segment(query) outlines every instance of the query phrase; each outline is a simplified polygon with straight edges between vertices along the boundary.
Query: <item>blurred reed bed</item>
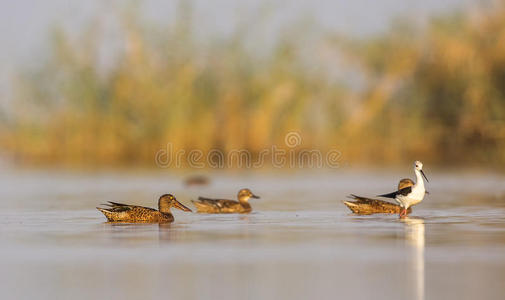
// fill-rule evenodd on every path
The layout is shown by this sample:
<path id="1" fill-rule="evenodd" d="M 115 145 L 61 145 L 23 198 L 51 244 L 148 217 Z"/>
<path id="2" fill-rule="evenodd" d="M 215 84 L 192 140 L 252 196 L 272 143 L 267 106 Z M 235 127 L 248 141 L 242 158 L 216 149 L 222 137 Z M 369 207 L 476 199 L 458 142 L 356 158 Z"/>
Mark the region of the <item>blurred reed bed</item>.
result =
<path id="1" fill-rule="evenodd" d="M 366 79 L 366 86 L 358 98 L 361 104 L 345 125 L 345 132 L 355 145 L 365 136 L 370 136 L 375 143 L 385 146 L 375 150 L 373 146 L 365 147 L 364 151 L 378 151 L 379 158 L 392 160 L 396 157 L 415 156 L 441 163 L 456 163 L 461 162 L 490 165 L 505 162 L 505 41 L 505 1 L 498 1 L 491 7 L 483 10 L 438 17 L 431 20 L 425 30 L 416 32 L 404 21 L 399 22 L 385 35 L 367 40 L 336 39 L 347 59 L 358 65 Z"/>
<path id="2" fill-rule="evenodd" d="M 115 64 L 106 71 L 100 66 L 101 25 L 93 24 L 75 40 L 60 28 L 53 31 L 51 55 L 42 66 L 21 72 L 16 84 L 16 98 L 0 124 L 0 142 L 5 154 L 21 163 L 92 165 L 140 165 L 155 166 L 155 153 L 170 143 L 175 151 L 197 149 L 204 150 L 219 149 L 226 153 L 235 149 L 247 149 L 254 155 L 274 145 L 287 150 L 284 139 L 288 132 L 297 131 L 303 137 L 302 145 L 294 150 L 314 148 L 322 150 L 337 149 L 342 153 L 341 161 L 351 163 L 399 163 L 416 159 L 442 164 L 463 162 L 490 166 L 505 161 L 505 11 L 502 1 L 490 10 L 437 17 L 430 21 L 427 28 L 417 29 L 406 21 L 394 23 L 390 31 L 381 35 L 360 39 L 329 32 L 312 41 L 314 53 L 308 54 L 298 31 L 282 35 L 267 54 L 259 55 L 246 46 L 243 29 L 253 24 L 246 24 L 228 38 L 221 38 L 206 44 L 200 42 L 193 32 L 188 9 L 178 13 L 184 17 L 167 28 L 148 24 L 131 14 L 119 14 L 125 48 L 116 55 Z M 359 85 L 346 78 L 346 72 L 351 72 Z M 335 65 L 342 66 L 341 70 L 329 70 Z"/>

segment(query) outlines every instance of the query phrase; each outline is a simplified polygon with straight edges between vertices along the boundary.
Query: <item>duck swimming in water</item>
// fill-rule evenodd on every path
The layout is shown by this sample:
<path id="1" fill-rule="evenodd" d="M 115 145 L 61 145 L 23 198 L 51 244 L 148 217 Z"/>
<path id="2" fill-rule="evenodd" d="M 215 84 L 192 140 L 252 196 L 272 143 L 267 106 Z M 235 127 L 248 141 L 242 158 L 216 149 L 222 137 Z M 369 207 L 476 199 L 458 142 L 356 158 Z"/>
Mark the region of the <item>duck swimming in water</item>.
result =
<path id="1" fill-rule="evenodd" d="M 147 207 L 131 205 L 108 201 L 110 203 L 102 205 L 110 206 L 107 208 L 103 208 L 97 207 L 97 209 L 103 213 L 109 222 L 147 223 L 169 223 L 175 221 L 170 209 L 172 206 L 181 210 L 191 212 L 191 210 L 182 204 L 171 194 L 164 194 L 159 198 L 158 205 L 158 210 Z"/>
<path id="2" fill-rule="evenodd" d="M 198 197 L 198 201 L 192 201 L 196 207 L 198 213 L 248 213 L 252 211 L 252 209 L 248 201 L 251 197 L 256 199 L 260 197 L 253 194 L 248 188 L 239 190 L 237 197 L 238 201 L 233 200 L 221 199 L 214 199 L 202 197 Z"/>
<path id="3" fill-rule="evenodd" d="M 401 213 L 402 207 L 398 204 L 376 199 L 367 198 L 352 194 L 348 197 L 356 201 L 342 201 L 353 213 L 357 214 L 366 215 L 378 213 L 394 214 Z M 414 185 L 414 183 L 411 179 L 405 178 L 406 179 L 401 179 L 398 185 L 398 190 Z M 412 209 L 408 207 L 407 213 L 411 213 Z"/>

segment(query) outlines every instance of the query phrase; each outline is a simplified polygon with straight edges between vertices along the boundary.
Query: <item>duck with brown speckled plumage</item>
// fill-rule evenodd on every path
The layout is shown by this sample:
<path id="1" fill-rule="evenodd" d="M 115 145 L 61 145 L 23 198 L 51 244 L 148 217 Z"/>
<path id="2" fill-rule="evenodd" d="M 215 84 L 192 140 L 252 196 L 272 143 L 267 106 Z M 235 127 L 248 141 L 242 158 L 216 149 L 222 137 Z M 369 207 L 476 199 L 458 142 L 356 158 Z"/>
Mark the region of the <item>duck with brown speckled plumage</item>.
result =
<path id="1" fill-rule="evenodd" d="M 164 194 L 159 198 L 158 205 L 158 210 L 152 208 L 140 206 L 123 204 L 109 201 L 109 204 L 102 204 L 110 207 L 104 208 L 97 207 L 97 209 L 104 214 L 109 222 L 141 223 L 170 223 L 174 221 L 174 218 L 170 210 L 172 206 L 184 211 L 192 211 L 182 204 L 171 194 Z"/>

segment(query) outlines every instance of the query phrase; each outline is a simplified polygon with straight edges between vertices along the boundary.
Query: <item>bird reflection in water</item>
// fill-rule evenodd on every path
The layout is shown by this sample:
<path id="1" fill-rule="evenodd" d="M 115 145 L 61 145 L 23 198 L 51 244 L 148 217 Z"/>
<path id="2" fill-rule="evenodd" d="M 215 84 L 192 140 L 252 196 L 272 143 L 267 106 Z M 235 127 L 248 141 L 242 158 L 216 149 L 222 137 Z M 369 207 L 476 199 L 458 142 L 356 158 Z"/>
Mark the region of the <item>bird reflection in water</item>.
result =
<path id="1" fill-rule="evenodd" d="M 424 299 L 425 282 L 424 275 L 424 270 L 425 262 L 424 258 L 425 238 L 425 226 L 423 218 L 408 217 L 399 220 L 405 224 L 406 241 L 409 246 L 411 246 L 413 257 L 412 263 L 413 275 L 415 273 L 416 299 L 420 300 Z"/>
<path id="2" fill-rule="evenodd" d="M 239 216 L 239 220 L 244 221 L 248 221 L 250 220 L 249 215 L 245 214 L 240 214 Z"/>
<path id="3" fill-rule="evenodd" d="M 160 223 L 159 225 L 158 223 L 158 234 L 159 242 L 162 243 L 173 242 L 185 237 L 183 236 L 187 234 L 187 232 L 185 229 L 186 225 L 180 224 L 169 224 L 171 223 L 164 224 Z"/>
<path id="4" fill-rule="evenodd" d="M 164 223 L 153 224 L 151 223 L 144 224 L 130 223 L 103 222 L 101 225 L 108 240 L 113 240 L 117 242 L 141 245 L 152 244 L 158 244 L 172 242 L 179 240 L 186 235 L 185 230 L 186 225 L 182 224 Z"/>

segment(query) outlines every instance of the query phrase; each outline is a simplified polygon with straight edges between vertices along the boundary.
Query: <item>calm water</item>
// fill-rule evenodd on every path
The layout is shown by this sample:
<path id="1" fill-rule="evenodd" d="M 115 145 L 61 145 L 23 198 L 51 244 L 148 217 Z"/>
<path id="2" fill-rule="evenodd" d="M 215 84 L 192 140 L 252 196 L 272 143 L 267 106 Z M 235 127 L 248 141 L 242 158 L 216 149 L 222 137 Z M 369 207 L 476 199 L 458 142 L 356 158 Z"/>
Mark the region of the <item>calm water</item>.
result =
<path id="1" fill-rule="evenodd" d="M 3 172 L 0 176 L 1 187 L 0 194 L 0 288 L 7 298 L 87 299 L 97 297 L 126 299 L 164 297 L 191 299 L 219 298 L 224 299 L 337 299 L 505 299 L 505 176 L 489 174 L 447 174 L 428 173 L 430 194 L 405 221 L 389 215 L 353 216 L 341 202 L 347 194 L 354 193 L 371 196 L 390 191 L 400 177 L 411 175 L 409 170 L 386 174 L 341 170 L 330 173 L 306 174 L 220 174 L 213 176 L 210 186 L 187 188 L 182 185 L 182 176 L 148 173 L 126 174 L 115 173 L 81 174 L 54 172 Z M 247 186 L 263 198 L 252 202 L 255 212 L 249 215 L 201 215 L 175 211 L 175 223 L 168 225 L 121 225 L 104 223 L 105 219 L 94 207 L 108 200 L 155 206 L 159 194 L 173 192 L 181 202 L 193 208 L 189 200 L 199 195 L 227 197 L 235 195 L 238 189 Z"/>

